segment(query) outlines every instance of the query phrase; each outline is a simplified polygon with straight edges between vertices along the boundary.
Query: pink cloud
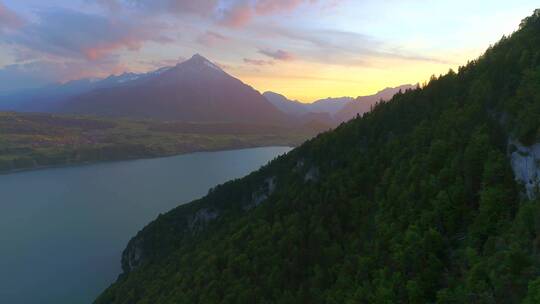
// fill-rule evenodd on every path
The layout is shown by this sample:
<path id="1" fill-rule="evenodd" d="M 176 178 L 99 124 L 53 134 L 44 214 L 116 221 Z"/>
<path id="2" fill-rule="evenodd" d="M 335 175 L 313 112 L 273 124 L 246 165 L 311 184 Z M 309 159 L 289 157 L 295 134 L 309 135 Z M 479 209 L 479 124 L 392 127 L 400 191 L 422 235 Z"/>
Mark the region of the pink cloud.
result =
<path id="1" fill-rule="evenodd" d="M 249 23 L 254 17 L 259 16 L 270 15 L 293 10 L 303 4 L 314 4 L 318 2 L 318 0 L 265 0 L 249 1 L 243 0 L 245 1 L 239 1 L 229 8 L 224 10 L 221 22 L 221 24 L 231 27 L 241 27 Z"/>
<path id="2" fill-rule="evenodd" d="M 144 37 L 135 37 L 128 37 L 122 38 L 116 41 L 104 42 L 99 42 L 95 45 L 83 48 L 81 51 L 88 60 L 97 60 L 107 56 L 113 53 L 118 50 L 125 49 L 132 51 L 140 50 L 147 41 L 154 41 L 162 43 L 167 43 L 171 41 L 167 38 L 155 39 L 151 39 Z"/>
<path id="3" fill-rule="evenodd" d="M 63 58 L 83 58 L 94 61 L 111 55 L 120 50 L 140 50 L 147 42 L 168 43 L 174 40 L 163 34 L 168 27 L 168 25 L 148 20 L 134 20 L 128 16 L 109 17 L 63 9 L 41 11 L 38 15 L 40 22 L 27 23 L 15 32 L 4 36 L 5 41 L 16 44 L 27 49 L 47 55 Z"/>
<path id="4" fill-rule="evenodd" d="M 206 31 L 206 32 L 198 37 L 196 41 L 201 44 L 210 47 L 217 46 L 227 42 L 231 40 L 230 38 L 223 35 L 219 33 L 211 31 Z"/>
<path id="5" fill-rule="evenodd" d="M 272 65 L 274 64 L 274 62 L 269 60 L 260 60 L 256 59 L 244 58 L 243 61 L 247 64 L 259 66 Z"/>
<path id="6" fill-rule="evenodd" d="M 123 36 L 112 37 L 110 39 L 99 41 L 93 41 L 90 45 L 82 46 L 81 49 L 82 54 L 89 60 L 96 60 L 101 59 L 119 50 L 124 49 L 132 51 L 140 50 L 146 42 L 151 41 L 162 43 L 168 43 L 173 40 L 162 36 L 152 37 L 151 33 L 140 29 L 134 28 Z"/>
<path id="7" fill-rule="evenodd" d="M 1 2 L 0 3 L 0 30 L 6 29 L 11 29 L 19 27 L 23 25 L 24 23 L 23 19 L 15 12 L 7 7 Z"/>
<path id="8" fill-rule="evenodd" d="M 226 25 L 224 26 L 232 27 L 236 28 L 244 26 L 246 24 L 252 19 L 253 11 L 252 7 L 248 4 L 238 4 L 225 12 L 221 24 Z"/>
<path id="9" fill-rule="evenodd" d="M 303 3 L 308 2 L 313 3 L 317 1 L 312 0 L 308 1 L 302 0 L 259 0 L 255 5 L 255 9 L 256 13 L 260 15 L 264 15 L 281 12 L 282 11 L 289 11 L 294 9 Z"/>
<path id="10" fill-rule="evenodd" d="M 259 50 L 259 53 L 274 59 L 276 60 L 289 61 L 294 60 L 295 56 L 292 54 L 286 51 L 280 50 L 274 50 L 276 51 L 265 49 L 261 49 L 263 50 Z"/>
<path id="11" fill-rule="evenodd" d="M 99 43 L 96 45 L 88 47 L 82 49 L 82 52 L 87 59 L 92 60 L 97 60 L 102 58 L 116 50 L 125 48 L 131 50 L 138 50 L 142 47 L 143 41 L 137 39 L 126 38 L 116 41 Z"/>
<path id="12" fill-rule="evenodd" d="M 321 4 L 321 8 L 327 8 L 336 4 L 344 0 L 242 0 L 158 0 L 125 0 L 124 3 L 148 12 L 152 12 L 183 15 L 184 14 L 190 14 L 205 17 L 217 18 L 218 22 L 223 25 L 234 28 L 242 27 L 247 24 L 255 17 L 276 14 L 294 10 L 303 5 Z M 86 0 L 89 1 L 97 1 L 99 4 L 112 10 L 118 7 L 119 0 Z"/>

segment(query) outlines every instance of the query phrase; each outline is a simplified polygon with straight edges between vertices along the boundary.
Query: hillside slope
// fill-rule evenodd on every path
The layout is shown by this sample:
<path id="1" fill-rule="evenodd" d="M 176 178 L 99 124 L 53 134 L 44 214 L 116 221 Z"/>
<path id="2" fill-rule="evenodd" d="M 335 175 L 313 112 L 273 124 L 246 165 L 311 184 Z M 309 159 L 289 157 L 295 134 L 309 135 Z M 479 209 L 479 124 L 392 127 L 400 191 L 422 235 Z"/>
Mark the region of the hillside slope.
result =
<path id="1" fill-rule="evenodd" d="M 354 100 L 347 103 L 340 111 L 335 114 L 335 120 L 341 122 L 345 122 L 356 117 L 358 115 L 362 116 L 365 113 L 369 112 L 376 104 L 382 100 L 387 101 L 391 99 L 394 95 L 401 91 L 403 92 L 409 89 L 413 89 L 416 87 L 412 85 L 403 85 L 398 87 L 392 88 L 386 88 L 380 91 L 375 94 L 367 96 L 362 96 L 358 97 Z"/>
<path id="2" fill-rule="evenodd" d="M 308 107 L 304 104 L 296 100 L 289 100 L 284 96 L 274 92 L 268 91 L 263 93 L 263 96 L 270 102 L 280 110 L 285 113 L 298 116 L 303 115 L 309 113 Z"/>
<path id="3" fill-rule="evenodd" d="M 206 197 L 159 216 L 131 240 L 122 257 L 123 275 L 97 299 L 97 303 L 537 303 L 540 298 L 540 207 L 535 195 L 527 196 L 522 185 L 516 182 L 509 157 L 525 157 L 512 142 L 530 145 L 540 140 L 540 14 L 539 10 L 523 22 L 519 30 L 509 38 L 504 38 L 482 56 L 459 70 L 431 80 L 427 86 L 402 93 L 368 113 L 312 140 L 246 177 L 212 189 Z"/>

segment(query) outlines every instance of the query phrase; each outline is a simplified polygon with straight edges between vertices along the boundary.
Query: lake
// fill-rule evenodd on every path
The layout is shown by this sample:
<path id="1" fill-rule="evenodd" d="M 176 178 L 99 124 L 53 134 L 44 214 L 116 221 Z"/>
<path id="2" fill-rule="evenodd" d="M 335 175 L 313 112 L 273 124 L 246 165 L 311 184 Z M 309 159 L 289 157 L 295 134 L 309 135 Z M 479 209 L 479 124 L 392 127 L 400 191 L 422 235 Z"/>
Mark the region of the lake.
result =
<path id="1" fill-rule="evenodd" d="M 158 215 L 206 194 L 209 188 L 231 179 L 244 176 L 277 156 L 290 151 L 288 147 L 267 147 L 228 151 L 196 153 L 164 158 L 104 163 L 72 167 L 56 168 L 0 175 L 0 303 L 53 304 L 91 303 L 94 298 L 117 278 L 120 271 L 121 253 L 130 238 Z"/>

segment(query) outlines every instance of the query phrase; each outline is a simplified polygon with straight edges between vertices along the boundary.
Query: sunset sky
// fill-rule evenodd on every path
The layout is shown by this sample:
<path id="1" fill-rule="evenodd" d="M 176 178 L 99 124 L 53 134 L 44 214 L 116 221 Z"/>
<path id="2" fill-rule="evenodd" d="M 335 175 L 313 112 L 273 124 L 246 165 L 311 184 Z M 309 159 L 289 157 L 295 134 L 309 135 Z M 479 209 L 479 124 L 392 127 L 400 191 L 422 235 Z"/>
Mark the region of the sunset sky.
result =
<path id="1" fill-rule="evenodd" d="M 396 0 L 381 1 L 367 0 L 89 0 L 0 0 L 0 92 L 20 88 L 41 86 L 49 83 L 89 77 L 99 77 L 126 72 L 142 72 L 174 64 L 198 53 L 219 64 L 223 69 L 261 91 L 271 90 L 305 102 L 327 97 L 369 95 L 385 87 L 426 81 L 432 74 L 440 74 L 474 59 L 504 34 L 509 34 L 518 27 L 520 20 L 529 15 L 538 7 L 538 0 L 464 0 L 444 1 Z"/>

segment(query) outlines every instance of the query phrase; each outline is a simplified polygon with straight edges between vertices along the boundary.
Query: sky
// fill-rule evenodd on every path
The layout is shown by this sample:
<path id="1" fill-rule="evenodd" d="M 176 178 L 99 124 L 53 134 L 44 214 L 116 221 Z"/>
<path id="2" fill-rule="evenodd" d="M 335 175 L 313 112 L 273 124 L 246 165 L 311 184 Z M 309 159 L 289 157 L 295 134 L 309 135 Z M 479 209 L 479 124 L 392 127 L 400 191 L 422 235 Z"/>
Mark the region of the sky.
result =
<path id="1" fill-rule="evenodd" d="M 520 21 L 540 6 L 536 0 L 455 0 L 451 1 L 397 0 L 103 0 L 0 0 L 0 92 L 84 78 L 104 77 L 125 72 L 144 72 L 176 64 L 198 53 L 219 65 L 227 72 L 262 92 L 270 90 L 304 102 L 330 97 L 370 95 L 386 87 L 426 82 L 432 75 L 443 74 L 476 58 L 504 35 L 509 35 L 518 28 Z"/>

